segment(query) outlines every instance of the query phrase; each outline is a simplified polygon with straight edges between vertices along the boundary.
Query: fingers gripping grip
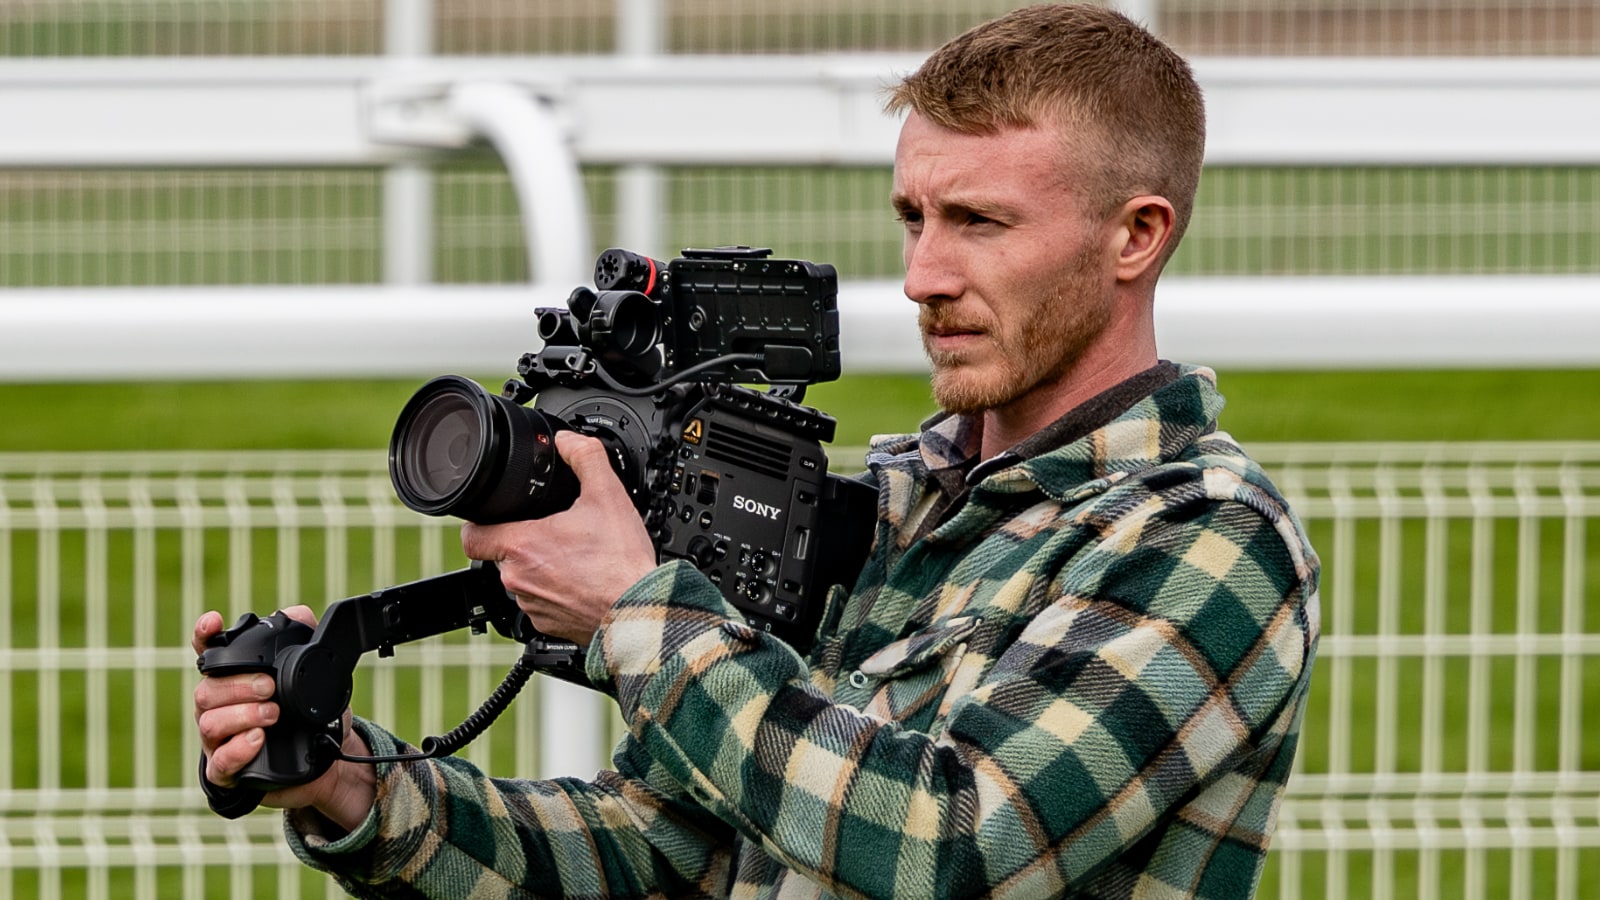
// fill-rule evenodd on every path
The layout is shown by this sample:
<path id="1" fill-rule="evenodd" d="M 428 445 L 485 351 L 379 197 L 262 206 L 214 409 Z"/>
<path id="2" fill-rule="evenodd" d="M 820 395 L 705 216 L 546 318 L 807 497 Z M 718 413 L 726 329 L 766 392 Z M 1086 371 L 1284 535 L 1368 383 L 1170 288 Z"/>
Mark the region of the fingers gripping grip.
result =
<path id="1" fill-rule="evenodd" d="M 266 740 L 257 757 L 238 773 L 239 788 L 222 788 L 204 779 L 205 759 L 201 760 L 202 786 L 213 810 L 232 819 L 253 810 L 264 792 L 313 781 L 341 758 L 370 763 L 411 761 L 451 753 L 488 725 L 516 691 L 496 693 L 497 710 L 472 717 L 472 730 L 451 732 L 426 753 L 384 757 L 342 755 L 343 715 L 351 699 L 355 667 L 364 652 L 392 655 L 394 646 L 469 627 L 477 634 L 489 629 L 528 645 L 524 658 L 533 670 L 587 686 L 580 647 L 538 635 L 505 589 L 497 569 L 490 563 L 474 563 L 471 567 L 339 600 L 327 606 L 315 631 L 279 612 L 265 619 L 246 613 L 234 626 L 211 637 L 197 662 L 200 673 L 216 677 L 261 672 L 275 679 L 274 700 L 280 708 L 279 721 L 265 730 Z"/>
<path id="2" fill-rule="evenodd" d="M 338 758 L 342 737 L 342 714 L 351 696 L 352 672 L 329 648 L 311 644 L 313 629 L 279 612 L 263 619 L 250 612 L 243 615 L 234 626 L 211 637 L 196 663 L 201 674 L 217 677 L 260 672 L 273 676 L 280 720 L 265 730 L 265 740 L 257 756 L 237 774 L 237 788 L 222 788 L 205 779 L 205 758 L 201 760 L 202 786 L 214 811 L 231 819 L 253 810 L 264 792 L 315 780 Z"/>

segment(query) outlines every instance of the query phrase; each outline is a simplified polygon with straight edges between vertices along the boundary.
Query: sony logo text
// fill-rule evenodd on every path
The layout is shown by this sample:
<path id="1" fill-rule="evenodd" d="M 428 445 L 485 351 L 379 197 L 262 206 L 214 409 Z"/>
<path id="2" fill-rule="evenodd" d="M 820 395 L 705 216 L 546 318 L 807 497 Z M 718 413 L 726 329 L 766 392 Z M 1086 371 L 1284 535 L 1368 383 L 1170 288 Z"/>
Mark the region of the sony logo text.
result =
<path id="1" fill-rule="evenodd" d="M 782 508 L 773 506 L 738 495 L 733 498 L 733 505 L 734 509 L 750 513 L 776 521 L 782 513 Z"/>

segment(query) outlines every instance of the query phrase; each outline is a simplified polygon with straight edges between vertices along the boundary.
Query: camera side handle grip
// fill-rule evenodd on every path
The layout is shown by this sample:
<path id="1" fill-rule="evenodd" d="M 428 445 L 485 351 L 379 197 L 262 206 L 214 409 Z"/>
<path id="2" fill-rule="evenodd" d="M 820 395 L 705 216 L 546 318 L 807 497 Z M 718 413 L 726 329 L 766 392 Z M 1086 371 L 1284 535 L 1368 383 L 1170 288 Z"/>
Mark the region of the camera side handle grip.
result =
<path id="1" fill-rule="evenodd" d="M 489 628 L 529 645 L 528 662 L 552 676 L 586 685 L 580 648 L 538 634 L 506 593 L 493 563 L 476 563 L 471 567 L 331 603 L 315 630 L 279 612 L 265 619 L 248 612 L 232 627 L 211 637 L 197 661 L 198 670 L 209 677 L 261 672 L 274 676 L 281 719 L 267 729 L 262 751 L 238 774 L 239 787 L 225 789 L 204 779 L 204 757 L 201 761 L 201 784 L 214 811 L 233 819 L 255 809 L 265 791 L 314 781 L 341 757 L 342 714 L 350 699 L 355 668 L 362 654 L 376 649 L 383 656 L 392 655 L 395 645 L 467 627 L 480 634 Z"/>
<path id="2" fill-rule="evenodd" d="M 262 748 L 239 775 L 239 786 L 229 789 L 214 784 L 205 777 L 206 757 L 202 752 L 200 759 L 201 786 L 213 811 L 232 820 L 255 809 L 269 786 L 304 783 L 320 772 L 306 776 L 306 765 L 326 754 L 318 752 L 316 733 L 289 723 L 281 723 L 267 728 Z M 278 660 L 286 650 L 302 648 L 313 636 L 312 628 L 279 612 L 265 619 L 246 612 L 233 626 L 207 639 L 207 648 L 196 662 L 199 670 L 210 678 L 262 672 L 278 677 Z M 284 692 L 279 688 L 274 699 L 280 699 Z M 331 765 L 331 757 L 323 766 Z"/>

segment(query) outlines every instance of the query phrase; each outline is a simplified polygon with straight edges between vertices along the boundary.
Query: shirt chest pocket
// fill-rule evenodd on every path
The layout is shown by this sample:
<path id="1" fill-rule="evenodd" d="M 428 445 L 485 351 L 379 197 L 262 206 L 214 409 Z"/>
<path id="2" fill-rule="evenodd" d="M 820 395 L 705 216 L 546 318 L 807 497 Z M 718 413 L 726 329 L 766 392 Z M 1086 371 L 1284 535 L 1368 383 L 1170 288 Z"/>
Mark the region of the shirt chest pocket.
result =
<path id="1" fill-rule="evenodd" d="M 983 620 L 977 615 L 954 618 L 887 645 L 864 661 L 850 677 L 852 687 L 870 691 L 870 697 L 863 710 L 867 714 L 898 722 L 917 730 L 928 728 L 965 654 L 967 641 Z"/>

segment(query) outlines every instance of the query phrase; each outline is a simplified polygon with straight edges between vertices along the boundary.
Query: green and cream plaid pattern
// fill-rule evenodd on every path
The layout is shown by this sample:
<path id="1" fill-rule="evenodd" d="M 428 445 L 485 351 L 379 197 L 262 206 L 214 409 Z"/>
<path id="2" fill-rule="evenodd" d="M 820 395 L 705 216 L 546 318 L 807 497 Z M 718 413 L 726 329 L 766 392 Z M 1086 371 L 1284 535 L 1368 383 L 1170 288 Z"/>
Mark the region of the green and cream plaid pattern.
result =
<path id="1" fill-rule="evenodd" d="M 1253 892 L 1293 756 L 1318 632 L 1317 561 L 1296 518 L 1258 467 L 1214 424 L 1222 403 L 1209 370 L 1190 368 L 1103 428 L 1066 446 L 986 475 L 952 517 L 913 541 L 931 470 L 961 461 L 976 449 L 967 421 L 947 417 L 920 435 L 876 440 L 867 465 L 881 495 L 875 550 L 853 592 L 834 591 L 810 658 L 744 625 L 703 575 L 681 561 L 660 567 L 618 601 L 589 650 L 589 676 L 617 700 L 630 729 L 608 770 L 591 783 L 492 780 L 459 760 L 382 767 L 378 809 L 358 832 L 333 842 L 303 834 L 291 816 L 288 839 L 306 862 L 333 871 L 356 896 L 549 897 L 1247 897 Z M 376 754 L 400 749 L 389 734 L 360 723 Z"/>

